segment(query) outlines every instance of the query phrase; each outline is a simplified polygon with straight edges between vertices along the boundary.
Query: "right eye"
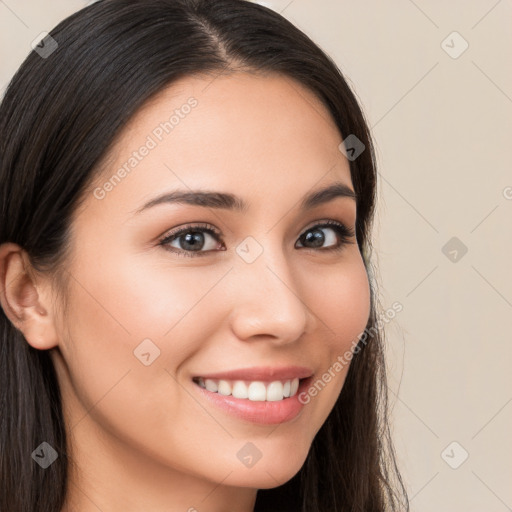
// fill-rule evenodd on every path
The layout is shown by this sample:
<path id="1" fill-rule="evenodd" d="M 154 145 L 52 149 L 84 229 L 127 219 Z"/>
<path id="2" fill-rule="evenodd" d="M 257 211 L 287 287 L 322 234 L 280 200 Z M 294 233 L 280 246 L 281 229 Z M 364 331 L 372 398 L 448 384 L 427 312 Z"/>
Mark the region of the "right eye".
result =
<path id="1" fill-rule="evenodd" d="M 177 229 L 166 235 L 159 243 L 168 250 L 180 256 L 192 257 L 199 256 L 203 256 L 220 245 L 210 241 L 208 244 L 208 238 L 217 239 L 222 235 L 207 224 L 202 225 L 188 225 L 182 228 Z M 201 250 L 206 245 L 210 247 L 205 250 Z M 174 242 L 178 247 L 172 245 Z"/>

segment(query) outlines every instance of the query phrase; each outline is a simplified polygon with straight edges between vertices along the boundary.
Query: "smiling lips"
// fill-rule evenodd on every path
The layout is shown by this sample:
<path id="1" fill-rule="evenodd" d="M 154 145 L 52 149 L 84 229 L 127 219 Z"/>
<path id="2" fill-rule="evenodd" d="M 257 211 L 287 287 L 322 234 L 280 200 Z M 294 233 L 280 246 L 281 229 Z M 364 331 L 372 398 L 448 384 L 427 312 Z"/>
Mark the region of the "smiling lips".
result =
<path id="1" fill-rule="evenodd" d="M 309 368 L 294 366 L 285 367 L 257 367 L 212 374 L 197 376 L 192 379 L 203 396 L 211 403 L 240 418 L 254 423 L 271 424 L 280 423 L 291 420 L 298 415 L 304 405 L 298 399 L 297 395 L 300 390 L 306 387 L 312 379 L 313 371 Z"/>

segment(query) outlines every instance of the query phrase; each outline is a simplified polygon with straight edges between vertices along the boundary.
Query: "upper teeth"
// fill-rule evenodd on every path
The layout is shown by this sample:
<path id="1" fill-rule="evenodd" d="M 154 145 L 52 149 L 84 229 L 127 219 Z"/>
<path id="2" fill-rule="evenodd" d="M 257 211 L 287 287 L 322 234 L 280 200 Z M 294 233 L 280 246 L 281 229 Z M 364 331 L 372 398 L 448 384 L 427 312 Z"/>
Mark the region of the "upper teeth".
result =
<path id="1" fill-rule="evenodd" d="M 296 395 L 299 385 L 299 379 L 297 378 L 285 381 L 274 381 L 269 383 L 265 383 L 260 381 L 245 382 L 240 380 L 236 381 L 205 379 L 201 378 L 196 379 L 200 386 L 212 392 L 216 392 L 223 395 L 231 395 L 236 398 L 247 399 L 254 401 L 276 401 Z"/>

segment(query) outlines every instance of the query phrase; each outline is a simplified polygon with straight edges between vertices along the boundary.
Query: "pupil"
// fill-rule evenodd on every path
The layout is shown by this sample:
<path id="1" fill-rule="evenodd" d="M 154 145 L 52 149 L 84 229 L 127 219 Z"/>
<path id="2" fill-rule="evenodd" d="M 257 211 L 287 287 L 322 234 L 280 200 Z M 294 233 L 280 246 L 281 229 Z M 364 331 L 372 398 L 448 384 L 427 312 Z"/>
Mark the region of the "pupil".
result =
<path id="1" fill-rule="evenodd" d="M 191 232 L 179 237 L 185 240 L 185 244 L 182 244 L 182 248 L 186 250 L 197 250 L 198 246 L 200 248 L 204 242 L 204 234 L 200 232 Z"/>
<path id="2" fill-rule="evenodd" d="M 318 229 L 308 232 L 305 237 L 306 241 L 312 242 L 314 247 L 320 247 L 323 245 L 325 237 L 322 231 Z"/>

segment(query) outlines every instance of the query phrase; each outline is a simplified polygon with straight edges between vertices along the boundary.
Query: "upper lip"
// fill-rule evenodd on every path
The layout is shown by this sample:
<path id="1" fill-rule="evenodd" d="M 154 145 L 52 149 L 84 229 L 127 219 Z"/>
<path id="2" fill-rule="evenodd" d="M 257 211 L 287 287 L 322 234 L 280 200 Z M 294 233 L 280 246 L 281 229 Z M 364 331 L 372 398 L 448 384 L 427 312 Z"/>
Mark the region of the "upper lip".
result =
<path id="1" fill-rule="evenodd" d="M 259 381 L 265 381 L 269 382 L 279 380 L 290 380 L 296 378 L 300 379 L 309 377 L 314 373 L 310 368 L 299 366 L 291 366 L 265 367 L 261 366 L 242 369 L 237 369 L 215 373 L 197 375 L 197 377 L 202 377 L 203 379 L 222 380 L 236 380 Z"/>

